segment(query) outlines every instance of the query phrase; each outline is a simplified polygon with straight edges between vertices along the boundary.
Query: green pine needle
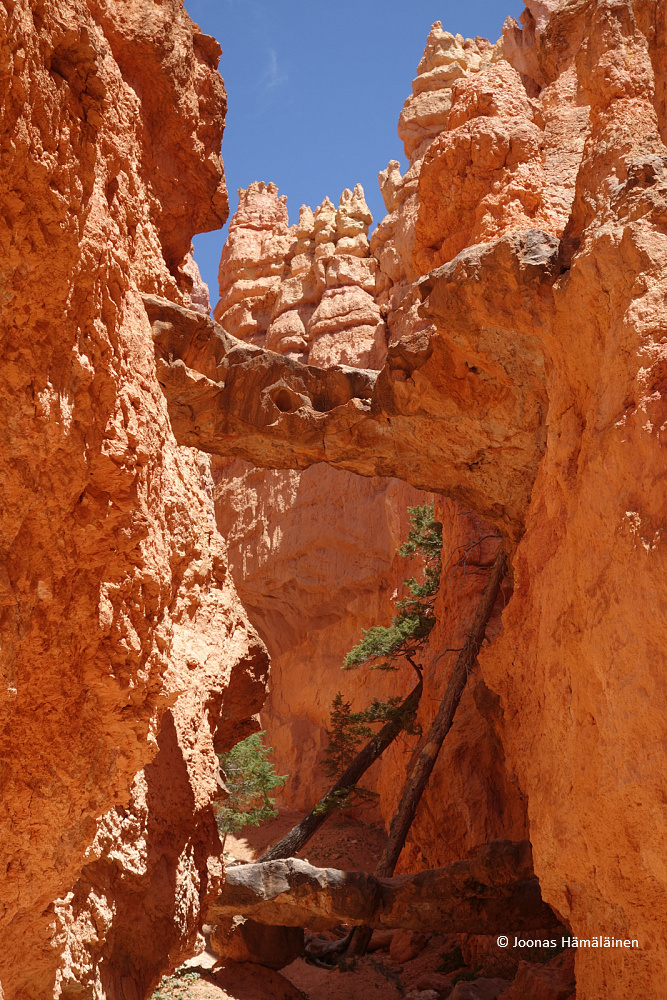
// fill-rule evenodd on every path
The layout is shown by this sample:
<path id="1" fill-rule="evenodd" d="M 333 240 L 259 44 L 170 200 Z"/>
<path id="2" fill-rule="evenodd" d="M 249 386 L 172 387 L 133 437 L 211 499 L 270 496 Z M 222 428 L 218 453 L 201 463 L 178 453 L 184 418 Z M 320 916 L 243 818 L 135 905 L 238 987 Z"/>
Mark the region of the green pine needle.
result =
<path id="1" fill-rule="evenodd" d="M 276 816 L 275 801 L 269 794 L 276 788 L 283 786 L 288 776 L 275 774 L 274 767 L 267 759 L 273 748 L 263 746 L 263 732 L 253 734 L 235 745 L 228 753 L 219 755 L 220 765 L 225 777 L 225 783 L 230 793 L 229 798 L 216 805 L 216 816 L 218 828 L 222 834 L 235 833 L 249 825 L 257 826 Z"/>
<path id="2" fill-rule="evenodd" d="M 405 578 L 403 583 L 410 596 L 396 602 L 397 613 L 389 626 L 377 625 L 362 631 L 363 639 L 345 656 L 344 669 L 350 669 L 365 664 L 377 669 L 396 669 L 396 661 L 403 657 L 412 657 L 426 641 L 435 623 L 433 606 L 439 586 L 441 572 L 442 524 L 434 519 L 434 503 L 408 508 L 412 527 L 409 532 L 407 541 L 399 548 L 399 554 L 405 557 L 420 555 L 424 561 L 423 581 L 419 582 L 415 577 Z"/>

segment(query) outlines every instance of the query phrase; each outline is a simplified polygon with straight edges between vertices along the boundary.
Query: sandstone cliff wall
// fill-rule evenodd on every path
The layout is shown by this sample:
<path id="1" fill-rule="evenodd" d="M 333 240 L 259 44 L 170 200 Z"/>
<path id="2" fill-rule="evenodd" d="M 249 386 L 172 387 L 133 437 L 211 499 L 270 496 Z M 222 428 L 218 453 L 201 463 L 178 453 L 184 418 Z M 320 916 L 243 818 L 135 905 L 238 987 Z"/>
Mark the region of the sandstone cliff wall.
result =
<path id="1" fill-rule="evenodd" d="M 362 629 L 392 620 L 394 600 L 409 569 L 396 553 L 409 528 L 407 508 L 433 498 L 391 478 L 362 478 L 318 464 L 302 472 L 267 471 L 214 458 L 217 523 L 228 541 L 231 572 L 243 604 L 271 653 L 271 691 L 260 716 L 279 771 L 291 775 L 278 801 L 306 811 L 328 787 L 322 761 L 331 702 L 340 690 L 357 710 L 376 698 L 408 693 L 414 680 L 407 663 L 396 676 L 367 671 L 341 672 L 344 655 L 361 637 Z M 433 326 L 419 317 L 411 256 L 418 203 L 416 185 L 426 148 L 447 123 L 454 83 L 499 58 L 489 42 L 452 36 L 437 25 L 431 31 L 415 84 L 398 124 L 412 165 L 402 178 L 395 161 L 379 176 L 389 214 L 367 241 L 370 216 L 361 187 L 344 191 L 337 209 L 328 198 L 314 211 L 302 205 L 298 223 L 289 228 L 286 201 L 272 184 L 256 183 L 239 192 L 240 201 L 221 258 L 216 319 L 232 335 L 308 364 L 381 368 L 389 345 L 405 337 L 416 339 Z M 400 863 L 403 871 L 447 863 L 492 837 L 525 836 L 525 804 L 493 728 L 494 720 L 481 714 L 470 686 Z M 492 530 L 454 503 L 438 505 L 445 525 L 445 559 L 452 555 L 439 598 L 440 624 L 424 657 L 428 678 L 418 721 L 426 731 L 436 711 L 453 661 L 442 649 L 459 647 L 481 592 L 480 557 L 488 559 L 488 547 L 465 549 Z M 366 818 L 391 819 L 416 740 L 405 739 L 369 772 L 366 785 L 379 793 L 378 806 L 365 809 Z"/>
<path id="2" fill-rule="evenodd" d="M 394 343 L 390 319 L 387 361 L 376 379 L 323 409 L 305 368 L 256 363 L 257 393 L 276 390 L 281 371 L 299 408 L 242 407 L 193 374 L 182 373 L 182 386 L 198 385 L 199 411 L 211 417 L 195 431 L 178 407 L 178 383 L 165 384 L 178 434 L 223 456 L 260 456 L 267 465 L 299 469 L 319 460 L 366 476 L 378 471 L 448 494 L 502 530 L 513 559 L 514 593 L 504 613 L 502 634 L 480 656 L 480 671 L 491 695 L 479 694 L 500 735 L 507 764 L 526 796 L 530 835 L 543 892 L 579 938 L 601 935 L 640 940 L 640 949 L 580 949 L 576 959 L 578 995 L 586 1000 L 612 1000 L 664 991 L 666 875 L 662 864 L 665 718 L 660 695 L 665 673 L 663 498 L 665 218 L 667 199 L 665 10 L 653 1 L 530 2 L 520 25 L 507 21 L 501 51 L 477 44 L 478 71 L 460 74 L 443 101 L 443 129 L 432 135 L 419 165 L 407 250 L 412 270 L 400 275 L 401 246 L 385 258 L 392 289 L 416 277 L 403 311 L 406 320 Z M 431 42 L 434 70 L 454 43 L 435 27 Z M 400 180 L 391 164 L 385 179 L 388 200 Z M 218 428 L 236 427 L 245 434 L 226 441 Z M 252 396 L 251 360 L 243 383 Z M 416 301 L 418 324 L 408 314 Z"/>
<path id="3" fill-rule="evenodd" d="M 205 463 L 177 445 L 171 430 L 224 456 L 247 457 L 271 442 L 265 464 L 299 469 L 317 461 L 450 494 L 473 514 L 439 504 L 451 548 L 475 540 L 480 516 L 503 531 L 513 555 L 513 590 L 497 640 L 484 650 L 447 753 L 453 775 L 441 770 L 408 849 L 408 861 L 489 835 L 525 829 L 524 802 L 542 892 L 580 938 L 603 933 L 641 940 L 639 951 L 585 949 L 577 953 L 578 996 L 587 1000 L 661 994 L 665 978 L 664 765 L 664 499 L 663 495 L 665 222 L 667 199 L 665 11 L 655 0 L 531 1 L 520 26 L 507 22 L 502 48 L 451 37 L 436 25 L 400 125 L 412 163 L 404 178 L 392 163 L 382 179 L 389 215 L 368 245 L 361 193 L 351 192 L 290 229 L 273 190 L 256 187 L 252 196 L 276 201 L 272 225 L 244 223 L 230 240 L 223 299 L 238 286 L 240 308 L 216 311 L 239 335 L 277 346 L 292 384 L 254 410 L 248 360 L 243 416 L 256 441 L 219 441 L 216 420 L 183 434 L 187 410 L 165 409 L 141 291 L 205 309 L 188 246 L 193 231 L 219 226 L 227 209 L 218 154 L 225 97 L 214 69 L 219 47 L 192 27 L 178 4 L 3 1 L 0 11 L 2 97 L 3 403 L 2 561 L 4 869 L 0 979 L 5 996 L 141 996 L 194 937 L 201 907 L 222 876 L 209 802 L 216 793 L 214 748 L 245 732 L 264 692 L 266 653 L 236 599 L 213 518 L 213 492 Z M 304 390 L 297 411 L 290 406 L 306 377 L 298 358 L 331 365 L 339 342 L 347 364 L 383 365 L 375 385 L 322 411 Z M 444 633 L 449 605 L 472 608 L 479 575 L 444 587 L 436 655 L 459 642 Z M 282 472 L 273 494 L 282 517 L 297 508 L 302 485 Z M 241 230 L 266 234 L 268 265 L 254 275 Z M 233 505 L 256 475 L 226 466 L 241 483 L 237 492 L 217 469 L 217 494 Z M 249 538 L 271 511 L 270 486 L 250 504 Z M 228 406 L 219 383 L 198 381 L 199 398 Z M 243 596 L 270 623 L 261 580 Z M 395 524 L 387 483 L 379 488 L 380 524 Z M 391 588 L 390 549 L 384 540 L 374 561 Z M 327 627 L 316 601 L 307 606 L 323 644 Z M 449 828 L 441 824 L 442 795 L 457 803 Z M 285 677 L 313 654 L 308 648 L 285 662 Z M 238 532 L 234 562 L 240 566 L 245 536 Z M 315 755 L 318 716 L 308 717 Z M 266 546 L 280 555 L 278 534 Z"/>
<path id="4" fill-rule="evenodd" d="M 666 933 L 663 918 L 667 884 L 659 857 L 665 827 L 657 812 L 664 793 L 665 774 L 658 745 L 665 739 L 665 717 L 657 696 L 664 683 L 664 568 L 662 471 L 663 385 L 665 258 L 665 26 L 663 5 L 589 3 L 562 7 L 543 25 L 528 20 L 521 34 L 511 27 L 508 35 L 516 43 L 517 67 L 535 78 L 547 122 L 555 112 L 564 124 L 580 105 L 589 105 L 589 123 L 567 222 L 550 230 L 562 238 L 560 273 L 539 304 L 532 300 L 530 324 L 547 348 L 549 409 L 547 447 L 535 485 L 525 536 L 515 557 L 516 592 L 506 614 L 504 634 L 483 659 L 484 676 L 501 697 L 505 720 L 503 739 L 528 798 L 531 836 L 543 891 L 581 937 L 593 937 L 597 928 L 639 939 L 641 951 L 580 952 L 577 956 L 578 997 L 617 998 L 664 990 Z M 562 148 L 572 133 L 556 126 Z"/>
<path id="5" fill-rule="evenodd" d="M 503 47 L 511 66 L 496 65 L 456 86 L 446 131 L 431 144 L 421 167 L 412 259 L 417 274 L 437 268 L 425 291 L 430 292 L 425 312 L 444 337 L 477 361 L 498 329 L 515 330 L 513 350 L 526 335 L 545 352 L 546 444 L 514 563 L 515 587 L 500 637 L 479 659 L 486 684 L 498 695 L 503 745 L 527 798 L 531 838 L 543 891 L 579 937 L 592 938 L 603 928 L 619 938 L 639 938 L 639 951 L 579 951 L 576 964 L 579 997 L 621 997 L 659 989 L 664 976 L 664 927 L 651 916 L 664 910 L 665 884 L 654 861 L 663 830 L 654 817 L 665 779 L 655 748 L 664 735 L 664 714 L 654 708 L 665 661 L 655 643 L 663 628 L 661 506 L 655 491 L 662 423 L 661 342 L 664 272 L 664 15 L 658 5 L 583 3 L 529 7 L 522 27 L 506 24 Z M 517 285 L 499 250 L 510 233 L 531 228 L 557 238 L 558 257 L 531 287 L 530 273 Z M 486 259 L 465 248 L 501 237 Z M 651 627 L 641 624 L 649 607 Z"/>
<path id="6" fill-rule="evenodd" d="M 216 69 L 220 47 L 191 23 L 178 0 L 150 3 L 5 0 L 0 6 L 1 150 L 0 210 L 1 286 L 0 555 L 2 766 L 0 990 L 8 1000 L 56 996 L 141 998 L 159 973 L 193 943 L 202 904 L 220 881 L 222 864 L 209 802 L 217 792 L 215 748 L 248 727 L 263 698 L 267 656 L 236 598 L 215 524 L 208 460 L 176 445 L 157 380 L 150 328 L 139 294 L 148 290 L 205 309 L 201 283 L 189 254 L 192 233 L 220 226 L 228 213 L 220 150 L 226 95 Z"/>
<path id="7" fill-rule="evenodd" d="M 367 479 L 319 465 L 301 472 L 265 471 L 242 462 L 213 459 L 216 511 L 220 532 L 227 538 L 231 571 L 244 606 L 271 653 L 271 688 L 260 720 L 275 751 L 276 769 L 291 776 L 278 801 L 307 811 L 328 785 L 321 763 L 331 702 L 339 689 L 360 709 L 373 697 L 397 693 L 411 683 L 410 677 L 340 673 L 344 655 L 368 626 L 391 617 L 392 598 L 403 577 L 394 555 L 407 528 L 407 505 L 426 501 L 429 497 L 397 481 L 377 477 Z M 344 193 L 337 210 L 328 198 L 314 211 L 302 205 L 298 224 L 289 228 L 286 201 L 272 184 L 253 183 L 241 196 L 220 261 L 220 298 L 214 313 L 225 329 L 249 342 L 313 364 L 343 363 L 357 367 L 380 367 L 386 355 L 387 331 L 374 295 L 378 263 L 369 250 L 367 233 L 371 218 L 361 187 Z"/>

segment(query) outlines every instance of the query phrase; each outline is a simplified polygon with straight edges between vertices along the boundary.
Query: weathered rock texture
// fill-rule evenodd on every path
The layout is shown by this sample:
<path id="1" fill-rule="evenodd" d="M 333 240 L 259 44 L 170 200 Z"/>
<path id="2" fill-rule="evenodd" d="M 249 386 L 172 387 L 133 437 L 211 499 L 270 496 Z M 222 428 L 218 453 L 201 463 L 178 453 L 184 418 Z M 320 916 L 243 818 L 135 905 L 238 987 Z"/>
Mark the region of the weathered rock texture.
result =
<path id="1" fill-rule="evenodd" d="M 280 771 L 291 776 L 279 798 L 289 805 L 307 811 L 329 787 L 321 762 L 331 703 L 338 690 L 359 709 L 374 698 L 406 694 L 414 679 L 407 663 L 398 675 L 341 672 L 344 655 L 360 638 L 362 628 L 390 620 L 403 577 L 413 571 L 395 552 L 409 530 L 407 508 L 432 498 L 390 478 L 364 478 L 319 464 L 300 472 L 265 471 L 243 463 L 213 460 L 218 524 L 228 541 L 230 568 L 243 604 L 271 653 L 271 692 L 260 716 Z M 375 366 L 384 358 L 385 326 L 380 326 L 382 353 L 376 351 L 379 327 L 354 321 L 378 309 L 396 323 L 389 306 L 388 278 L 380 279 L 381 260 L 369 255 L 365 234 L 370 217 L 360 188 L 344 192 L 337 212 L 327 198 L 314 214 L 302 205 L 299 224 L 288 230 L 286 205 L 274 185 L 254 184 L 243 192 L 220 263 L 220 298 L 215 313 L 224 329 L 252 344 L 313 365 Z M 440 763 L 401 864 L 403 871 L 449 863 L 474 846 L 497 836 L 525 836 L 525 806 L 511 773 L 507 773 L 491 719 L 483 718 L 470 691 L 466 696 L 451 739 Z M 419 719 L 426 732 L 447 682 L 448 658 L 438 656 L 443 649 L 460 645 L 482 589 L 476 571 L 493 557 L 488 543 L 466 550 L 490 530 L 454 504 L 442 502 L 439 512 L 445 523 L 445 557 L 452 555 L 438 600 L 441 624 L 424 656 L 428 677 Z M 404 741 L 370 772 L 365 784 L 379 793 L 378 808 L 386 821 L 392 814 L 414 740 Z M 326 358 L 320 354 L 323 337 L 311 333 L 335 289 L 344 289 L 351 309 L 329 316 Z M 279 317 L 296 314 L 303 316 L 305 333 L 299 342 L 272 336 Z M 235 378 L 229 382 L 229 392 L 243 398 Z M 281 399 L 281 386 L 272 391 L 281 406 Z M 357 256 L 348 251 L 354 236 Z M 208 340 L 203 328 L 197 343 Z"/>
<path id="2" fill-rule="evenodd" d="M 364 368 L 380 368 L 386 355 L 386 329 L 375 296 L 377 261 L 370 253 L 367 231 L 372 220 L 361 185 L 343 192 L 337 210 L 327 197 L 314 213 L 308 206 L 301 206 L 299 222 L 290 228 L 285 197 L 278 197 L 276 185 L 255 182 L 246 190 L 239 190 L 240 205 L 230 224 L 229 235 L 222 254 L 219 273 L 220 298 L 213 315 L 230 334 L 252 343 L 321 367 L 335 363 Z"/>
<path id="3" fill-rule="evenodd" d="M 515 593 L 505 612 L 503 634 L 479 658 L 508 761 L 526 794 L 535 865 L 544 893 L 579 937 L 590 938 L 603 931 L 641 940 L 640 950 L 580 949 L 576 959 L 578 996 L 590 1000 L 661 992 L 667 972 L 663 914 L 667 908 L 667 875 L 662 861 L 665 717 L 662 708 L 666 645 L 663 470 L 667 184 L 665 10 L 653 0 L 581 0 L 560 4 L 531 4 L 522 30 L 511 19 L 505 27 L 504 63 L 480 49 L 480 67 L 455 82 L 444 129 L 428 145 L 419 171 L 410 257 L 423 303 L 421 329 L 407 321 L 394 340 L 374 385 L 357 383 L 340 402 L 317 395 L 323 380 L 341 378 L 332 369 L 314 385 L 312 374 L 263 355 L 244 369 L 244 385 L 282 404 L 237 412 L 216 384 L 179 370 L 207 420 L 197 429 L 173 401 L 171 409 L 179 438 L 223 454 L 295 469 L 321 460 L 365 475 L 383 473 L 450 495 L 502 530 L 513 550 Z M 256 427 L 252 450 L 246 446 L 231 418 Z M 176 399 L 176 383 L 164 379 L 167 396 Z"/>
<path id="4" fill-rule="evenodd" d="M 395 560 L 395 551 L 406 531 L 406 505 L 421 502 L 422 495 L 395 480 L 357 477 L 322 465 L 303 472 L 268 472 L 235 462 L 220 470 L 214 467 L 218 524 L 227 530 L 230 565 L 242 602 L 271 653 L 271 690 L 260 717 L 274 751 L 277 771 L 291 775 L 280 801 L 306 812 L 330 784 L 320 764 L 331 702 L 339 690 L 359 709 L 376 697 L 394 695 L 412 682 L 407 665 L 398 677 L 364 671 L 341 673 L 344 654 L 359 640 L 362 628 L 391 617 L 391 597 L 401 581 L 401 560 Z M 373 773 L 370 779 L 373 788 L 378 780 Z"/>
<path id="5" fill-rule="evenodd" d="M 210 946 L 223 961 L 246 962 L 278 970 L 290 964 L 303 953 L 305 944 L 303 926 L 270 925 L 242 917 L 239 913 L 234 913 L 230 917 L 217 919 L 209 940 Z"/>
<path id="6" fill-rule="evenodd" d="M 220 47 L 192 24 L 178 1 L 88 2 L 7 0 L 0 6 L 2 310 L 0 532 L 0 603 L 2 618 L 2 766 L 0 993 L 13 1000 L 62 996 L 136 999 L 193 943 L 202 904 L 221 884 L 221 857 L 210 802 L 217 793 L 215 745 L 223 747 L 249 727 L 264 693 L 267 658 L 235 595 L 215 523 L 208 460 L 176 446 L 155 371 L 151 332 L 139 293 L 152 291 L 195 308 L 206 309 L 206 297 L 189 251 L 192 233 L 221 225 L 228 207 L 219 152 L 226 98 L 216 68 Z"/>
<path id="7" fill-rule="evenodd" d="M 522 961 L 511 987 L 500 995 L 499 1000 L 575 1000 L 574 950 L 567 950 L 545 964 L 534 964 L 530 962 Z"/>
<path id="8" fill-rule="evenodd" d="M 533 875 L 529 842 L 494 841 L 469 858 L 443 868 L 390 878 L 378 878 L 365 872 L 350 872 L 329 868 L 318 868 L 296 858 L 229 867 L 222 893 L 209 910 L 214 919 L 229 919 L 241 913 L 269 925 L 327 929 L 342 924 L 459 933 L 478 931 L 498 934 L 510 925 L 522 929 L 559 926 L 551 909 L 541 900 L 538 881 Z"/>
<path id="9" fill-rule="evenodd" d="M 402 579 L 394 556 L 407 527 L 407 506 L 429 499 L 403 483 L 382 477 L 362 478 L 321 464 L 303 471 L 266 471 L 239 461 L 214 460 L 216 513 L 220 530 L 227 537 L 230 567 L 242 601 L 271 654 L 271 691 L 260 716 L 273 747 L 277 769 L 291 776 L 279 799 L 290 806 L 308 810 L 328 786 L 320 763 L 331 702 L 339 689 L 360 709 L 375 696 L 395 694 L 406 682 L 382 675 L 341 674 L 342 659 L 366 627 L 391 615 L 391 597 Z M 374 296 L 378 262 L 370 254 L 366 235 L 371 218 L 360 187 L 344 192 L 337 211 L 328 199 L 314 212 L 302 205 L 299 223 L 289 229 L 285 198 L 279 198 L 275 185 L 253 184 L 241 196 L 220 263 L 220 300 L 214 312 L 225 329 L 246 341 L 313 364 L 338 363 L 361 368 L 380 367 L 386 353 L 386 329 Z"/>

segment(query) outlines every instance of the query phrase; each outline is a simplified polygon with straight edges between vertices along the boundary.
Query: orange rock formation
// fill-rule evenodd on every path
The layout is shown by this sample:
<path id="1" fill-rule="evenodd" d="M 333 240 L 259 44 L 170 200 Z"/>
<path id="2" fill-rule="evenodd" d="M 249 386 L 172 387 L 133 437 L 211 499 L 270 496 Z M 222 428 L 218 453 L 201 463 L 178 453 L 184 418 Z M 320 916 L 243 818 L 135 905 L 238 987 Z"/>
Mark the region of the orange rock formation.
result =
<path id="1" fill-rule="evenodd" d="M 396 684 L 380 678 L 341 676 L 343 657 L 365 628 L 391 614 L 391 596 L 402 579 L 392 563 L 406 525 L 406 506 L 428 498 L 398 481 L 375 477 L 368 479 L 320 465 L 301 472 L 265 471 L 239 461 L 213 461 L 217 523 L 227 540 L 230 568 L 243 603 L 267 645 L 271 656 L 271 692 L 262 710 L 262 726 L 268 728 L 278 770 L 291 776 L 280 800 L 307 811 L 327 786 L 320 764 L 331 703 L 338 689 L 350 690 L 359 708 L 370 699 L 369 688 L 395 692 Z M 220 266 L 220 299 L 214 312 L 226 329 L 248 342 L 316 365 L 323 350 L 328 361 L 366 369 L 374 360 L 378 368 L 386 355 L 386 331 L 373 295 L 378 264 L 370 255 L 366 233 L 371 218 L 360 187 L 344 192 L 337 212 L 328 197 L 315 212 L 302 205 L 298 224 L 288 229 L 286 199 L 278 197 L 275 185 L 254 184 L 240 194 L 240 206 L 231 223 Z M 351 240 L 358 254 L 341 252 Z"/>
<path id="2" fill-rule="evenodd" d="M 384 618 L 400 573 L 391 560 L 404 506 L 423 490 L 436 492 L 449 552 L 499 530 L 513 558 L 513 592 L 495 621 L 406 851 L 404 865 L 445 864 L 486 839 L 530 835 L 542 893 L 578 938 L 639 939 L 640 949 L 580 948 L 575 956 L 578 1000 L 618 1000 L 662 993 L 665 976 L 664 765 L 664 500 L 661 437 L 664 433 L 667 158 L 667 18 L 658 0 L 530 0 L 520 27 L 509 18 L 499 45 L 451 36 L 436 23 L 398 127 L 411 164 L 404 177 L 394 160 L 380 176 L 388 214 L 368 241 L 369 215 L 359 188 L 302 215 L 294 228 L 274 188 L 254 184 L 244 195 L 221 262 L 220 331 L 205 315 L 208 301 L 189 250 L 192 233 L 220 226 L 228 211 L 219 152 L 226 98 L 216 68 L 220 46 L 193 26 L 178 3 L 3 0 L 0 10 L 3 111 L 0 239 L 3 247 L 2 484 L 3 853 L 0 982 L 5 998 L 94 995 L 137 1000 L 187 952 L 223 871 L 210 802 L 218 793 L 215 752 L 249 730 L 266 688 L 267 652 L 238 602 L 214 516 L 230 535 L 232 565 L 249 611 L 275 652 L 274 686 L 267 715 L 284 759 L 291 740 L 304 740 L 307 767 L 316 759 L 338 659 L 362 625 Z M 444 649 L 458 645 L 482 578 L 461 568 L 444 578 L 424 722 L 446 680 Z M 324 665 L 321 703 L 287 701 L 284 692 L 318 657 Z M 374 778 L 387 817 L 404 764 L 396 748 Z M 296 564 L 293 539 L 320 538 L 322 520 L 330 531 L 332 559 L 308 544 L 307 561 Z M 543 990 L 548 979 L 524 970 L 512 989 Z M 488 538 L 469 560 L 468 570 L 487 563 L 497 542 Z M 215 493 L 208 460 L 179 444 L 215 453 Z M 252 472 L 240 460 L 281 472 Z"/>
<path id="3" fill-rule="evenodd" d="M 480 668 L 509 767 L 527 798 L 530 835 L 543 892 L 579 938 L 640 939 L 640 949 L 581 948 L 576 961 L 578 996 L 598 1000 L 660 992 L 665 978 L 664 913 L 667 882 L 661 864 L 664 719 L 659 689 L 664 675 L 662 437 L 664 430 L 664 220 L 667 189 L 665 19 L 661 4 L 583 0 L 577 3 L 531 3 L 520 27 L 508 20 L 501 49 L 468 44 L 477 62 L 431 108 L 444 119 L 439 134 L 425 109 L 425 151 L 418 168 L 411 220 L 396 226 L 383 273 L 398 287 L 395 327 L 388 315 L 388 359 L 376 379 L 353 381 L 336 397 L 346 373 L 332 368 L 321 374 L 259 354 L 244 361 L 242 379 L 250 398 L 238 405 L 220 385 L 236 362 L 230 353 L 210 383 L 184 369 L 162 378 L 180 440 L 271 466 L 299 468 L 320 461 L 367 475 L 379 472 L 451 495 L 502 530 L 513 553 L 514 593 L 504 614 L 502 634 L 480 656 Z M 436 28 L 429 43 L 447 74 L 453 42 Z M 393 164 L 384 179 L 389 207 L 397 213 L 399 177 Z M 206 418 L 197 431 L 178 402 L 179 392 Z M 410 263 L 402 274 L 401 247 L 409 247 Z M 253 408 L 253 380 L 265 404 Z"/>
<path id="4" fill-rule="evenodd" d="M 298 224 L 289 228 L 286 197 L 278 197 L 275 185 L 254 182 L 246 191 L 241 190 L 239 207 L 229 226 L 229 235 L 222 254 L 219 273 L 220 299 L 213 314 L 229 333 L 248 342 L 321 367 L 340 363 L 362 368 L 380 368 L 386 356 L 386 330 L 374 295 L 378 263 L 370 254 L 367 232 L 372 219 L 360 185 L 344 191 L 337 210 L 328 198 L 314 211 L 302 205 Z"/>
<path id="5" fill-rule="evenodd" d="M 331 704 L 338 690 L 359 710 L 375 698 L 408 693 L 413 673 L 407 664 L 398 676 L 367 672 L 340 673 L 345 654 L 361 638 L 361 629 L 392 620 L 395 596 L 409 568 L 395 552 L 409 530 L 407 507 L 433 499 L 391 478 L 364 478 L 319 464 L 302 471 L 265 471 L 238 461 L 213 460 L 217 522 L 228 543 L 229 564 L 240 598 L 271 653 L 271 690 L 261 715 L 279 772 L 291 775 L 279 801 L 307 811 L 328 787 L 322 761 Z M 346 253 L 353 228 L 360 243 L 370 218 L 360 187 L 344 192 L 337 213 L 328 199 L 314 212 L 302 205 L 299 224 L 287 230 L 287 207 L 274 185 L 254 184 L 243 192 L 220 263 L 220 300 L 214 312 L 225 329 L 250 343 L 311 364 L 320 363 L 319 316 L 333 301 L 330 291 L 345 292 L 349 308 L 340 314 L 329 313 L 327 362 L 361 367 L 386 355 L 387 330 L 380 324 L 382 351 L 377 355 L 378 326 L 353 320 L 381 312 L 367 288 L 371 288 L 386 314 L 389 292 L 377 293 L 380 262 L 363 245 L 364 257 Z M 507 774 L 492 721 L 481 716 L 471 690 L 467 693 L 453 733 L 434 776 L 400 867 L 406 871 L 449 863 L 470 848 L 502 835 L 519 839 L 525 834 L 525 807 L 512 774 Z M 430 674 L 418 719 L 425 730 L 431 722 L 448 677 L 439 650 L 458 646 L 483 586 L 475 572 L 493 554 L 488 542 L 466 553 L 466 546 L 489 533 L 486 527 L 454 504 L 440 504 L 445 527 L 445 557 L 453 553 L 438 600 L 441 624 L 424 659 Z M 392 815 L 414 741 L 407 740 L 374 767 L 365 783 L 380 794 L 378 809 L 388 823 Z M 303 317 L 300 340 L 272 338 L 277 323 L 286 315 Z M 321 219 L 329 219 L 329 236 L 321 226 Z"/>
<path id="6" fill-rule="evenodd" d="M 2 764 L 0 993 L 8 1000 L 79 995 L 137 999 L 192 946 L 203 904 L 220 883 L 223 866 L 210 803 L 218 792 L 215 751 L 249 727 L 264 695 L 268 657 L 236 598 L 214 519 L 208 460 L 176 446 L 157 378 L 150 329 L 139 293 L 153 291 L 185 304 L 206 309 L 189 245 L 193 232 L 220 227 L 228 210 L 220 153 L 225 92 L 216 68 L 220 47 L 191 23 L 178 0 L 85 3 L 9 1 L 0 6 L 2 101 L 0 232 L 3 259 L 2 298 L 0 563 Z"/>

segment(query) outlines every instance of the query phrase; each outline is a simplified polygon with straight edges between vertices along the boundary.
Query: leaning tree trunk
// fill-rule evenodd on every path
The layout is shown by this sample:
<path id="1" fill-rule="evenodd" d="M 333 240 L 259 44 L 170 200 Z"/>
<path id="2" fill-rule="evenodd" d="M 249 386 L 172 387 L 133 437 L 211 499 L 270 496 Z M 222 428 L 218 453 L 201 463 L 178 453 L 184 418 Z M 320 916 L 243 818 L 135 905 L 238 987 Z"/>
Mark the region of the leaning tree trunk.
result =
<path id="1" fill-rule="evenodd" d="M 304 846 L 331 812 L 332 801 L 337 793 L 342 793 L 356 785 L 363 775 L 403 730 L 407 717 L 416 711 L 422 694 L 423 683 L 421 677 L 417 684 L 391 718 L 357 755 L 338 780 L 302 820 L 279 841 L 268 849 L 258 860 L 262 862 L 292 857 Z"/>
<path id="2" fill-rule="evenodd" d="M 486 630 L 506 569 L 506 556 L 502 548 L 497 555 L 480 600 L 471 629 L 456 663 L 440 706 L 415 765 L 406 780 L 398 809 L 394 816 L 383 852 L 374 873 L 377 877 L 386 878 L 392 876 L 422 795 L 427 784 L 445 738 L 451 726 L 469 675 L 478 655 Z M 364 955 L 372 934 L 372 929 L 364 926 L 359 926 L 352 932 L 347 949 L 347 955 Z"/>

